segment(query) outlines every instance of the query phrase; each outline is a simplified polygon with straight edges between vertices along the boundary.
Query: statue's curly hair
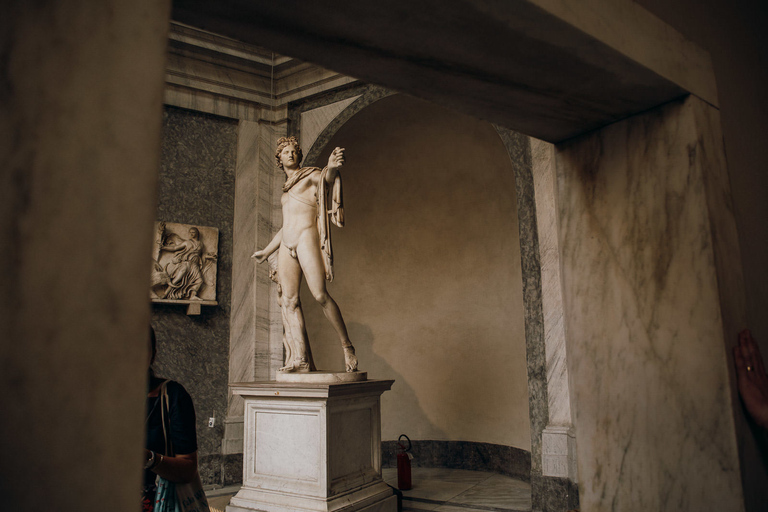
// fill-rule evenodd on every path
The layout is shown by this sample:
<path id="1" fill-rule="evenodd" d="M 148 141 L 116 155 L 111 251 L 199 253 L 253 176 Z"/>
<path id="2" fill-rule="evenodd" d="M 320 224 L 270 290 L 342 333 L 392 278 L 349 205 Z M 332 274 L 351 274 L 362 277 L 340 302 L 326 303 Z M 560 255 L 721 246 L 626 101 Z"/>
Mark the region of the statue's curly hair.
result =
<path id="1" fill-rule="evenodd" d="M 293 145 L 295 149 L 297 154 L 298 161 L 299 165 L 303 159 L 303 153 L 298 141 L 296 137 L 290 136 L 292 137 L 281 137 L 277 142 L 277 149 L 275 155 L 278 167 L 282 170 L 284 168 L 282 163 L 280 159 L 280 154 L 284 148 L 289 145 Z"/>

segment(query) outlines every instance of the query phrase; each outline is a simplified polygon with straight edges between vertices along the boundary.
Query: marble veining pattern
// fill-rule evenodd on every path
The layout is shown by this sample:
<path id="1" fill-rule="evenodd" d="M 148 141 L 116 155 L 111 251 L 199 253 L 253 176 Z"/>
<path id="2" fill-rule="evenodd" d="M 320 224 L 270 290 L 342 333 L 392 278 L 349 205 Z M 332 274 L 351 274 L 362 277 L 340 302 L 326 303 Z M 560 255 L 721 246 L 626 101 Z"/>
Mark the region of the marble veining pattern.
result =
<path id="1" fill-rule="evenodd" d="M 528 373 L 529 409 L 531 432 L 531 471 L 530 475 L 532 507 L 536 510 L 563 510 L 578 502 L 578 495 L 573 484 L 568 486 L 572 492 L 549 493 L 548 489 L 559 486 L 560 478 L 542 477 L 543 467 L 542 434 L 549 421 L 549 379 L 547 373 L 546 336 L 546 326 L 553 326 L 545 323 L 544 307 L 542 265 L 539 241 L 537 204 L 535 191 L 531 145 L 527 137 L 502 127 L 495 126 L 513 162 L 523 162 L 514 166 L 518 211 L 519 235 L 521 247 L 521 258 L 526 341 L 526 353 Z M 562 396 L 565 390 L 556 386 L 555 392 Z M 551 254 L 547 262 L 552 265 Z M 546 235 L 551 236 L 551 226 Z M 555 402 L 562 403 L 562 397 Z M 552 294 L 547 297 L 557 296 Z"/>
<path id="2" fill-rule="evenodd" d="M 270 240 L 280 222 L 279 204 L 282 182 L 275 165 L 274 148 L 276 139 L 284 134 L 286 122 L 275 122 L 273 116 L 280 114 L 270 110 L 263 112 L 263 118 L 258 122 L 240 121 L 238 130 L 237 195 L 235 211 L 235 243 L 234 292 L 237 299 L 232 303 L 237 305 L 231 314 L 230 363 L 229 382 L 238 382 L 274 379 L 275 372 L 282 362 L 281 332 L 276 332 L 276 325 L 281 323 L 275 295 L 266 265 L 257 265 L 250 257 L 256 247 Z M 241 396 L 229 395 L 228 412 L 223 450 L 225 454 L 241 453 L 243 448 L 243 402 Z"/>
<path id="3" fill-rule="evenodd" d="M 496 128 L 513 162 L 522 162 L 522 165 L 514 165 L 517 200 L 522 273 L 529 390 L 529 410 L 531 425 L 531 474 L 541 474 L 541 434 L 548 421 L 546 363 L 544 347 L 544 324 L 542 304 L 541 266 L 540 261 L 535 199 L 530 146 L 526 137 L 510 130 L 497 126 Z"/>
<path id="4" fill-rule="evenodd" d="M 730 397 L 712 231 L 703 168 L 717 160 L 702 158 L 701 139 L 711 127 L 696 122 L 692 97 L 685 102 L 676 102 L 558 146 L 557 165 L 566 324 L 568 328 L 570 369 L 575 387 L 579 469 L 582 507 L 587 510 L 742 510 L 741 486 Z"/>
<path id="5" fill-rule="evenodd" d="M 553 145 L 536 139 L 530 139 L 532 156 L 540 255 L 541 259 L 542 305 L 544 320 L 545 349 L 547 365 L 547 384 L 549 425 L 571 426 L 571 413 L 566 356 L 565 328 L 563 320 L 563 311 L 557 217 L 555 165 L 554 167 L 555 153 Z"/>
<path id="6" fill-rule="evenodd" d="M 229 369 L 229 382 L 240 382 L 254 379 L 255 355 L 252 345 L 256 337 L 257 322 L 254 285 L 257 270 L 251 260 L 247 241 L 256 239 L 258 211 L 258 194 L 260 179 L 258 168 L 258 137 L 260 125 L 255 122 L 240 120 L 238 127 L 238 145 L 234 218 L 235 242 L 234 246 L 232 311 L 230 318 Z M 242 453 L 243 434 L 242 429 L 243 402 L 241 397 L 234 395 L 228 395 L 228 416 L 225 422 L 225 435 L 222 449 L 225 454 Z M 232 421 L 232 417 L 239 417 L 241 421 Z"/>
<path id="7" fill-rule="evenodd" d="M 691 104 L 699 132 L 697 156 L 700 161 L 706 189 L 717 273 L 724 338 L 729 348 L 736 338 L 734 334 L 749 324 L 746 317 L 746 295 L 738 233 L 734 213 L 734 207 L 723 143 L 719 111 L 704 102 L 691 98 Z M 735 382 L 731 388 L 731 396 L 733 401 L 742 471 L 751 472 L 750 468 L 763 467 L 760 436 L 755 434 L 736 393 Z M 768 502 L 768 486 L 756 484 L 745 485 L 745 501 L 747 510 Z M 727 350 L 728 358 L 731 361 L 731 351 Z M 729 371 L 733 370 L 733 364 L 728 364 Z"/>

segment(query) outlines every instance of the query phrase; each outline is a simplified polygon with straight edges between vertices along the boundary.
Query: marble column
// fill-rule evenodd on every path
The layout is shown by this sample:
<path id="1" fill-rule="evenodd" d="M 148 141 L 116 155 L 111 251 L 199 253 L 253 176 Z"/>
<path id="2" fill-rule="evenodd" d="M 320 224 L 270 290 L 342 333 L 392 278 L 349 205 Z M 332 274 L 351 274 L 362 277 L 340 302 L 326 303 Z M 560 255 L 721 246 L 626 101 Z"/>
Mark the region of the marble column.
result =
<path id="1" fill-rule="evenodd" d="M 283 365 L 282 324 L 275 290 L 269 277 L 269 268 L 266 263 L 259 265 L 250 257 L 256 249 L 267 245 L 282 224 L 280 201 L 283 178 L 276 166 L 274 155 L 277 139 L 287 134 L 287 108 L 263 109 L 258 122 L 241 120 L 238 129 L 238 146 L 235 201 L 232 314 L 230 321 L 230 358 L 229 383 L 274 380 L 277 369 Z M 222 449 L 223 455 L 243 453 L 243 402 L 241 397 L 230 394 Z"/>
<path id="2" fill-rule="evenodd" d="M 744 510 L 727 349 L 743 311 L 743 287 L 717 109 L 692 96 L 557 145 L 558 194 L 563 287 L 569 363 L 574 393 L 581 506 L 589 511 L 657 511 Z"/>
<path id="3" fill-rule="evenodd" d="M 0 416 L 0 492 L 3 510 L 22 512 L 46 510 L 136 511 L 142 471 L 149 316 L 147 279 L 160 152 L 161 104 L 170 2 L 161 0 L 116 1 L 62 0 L 51 2 L 4 1 L 0 25 L 0 163 L 0 282 Z"/>

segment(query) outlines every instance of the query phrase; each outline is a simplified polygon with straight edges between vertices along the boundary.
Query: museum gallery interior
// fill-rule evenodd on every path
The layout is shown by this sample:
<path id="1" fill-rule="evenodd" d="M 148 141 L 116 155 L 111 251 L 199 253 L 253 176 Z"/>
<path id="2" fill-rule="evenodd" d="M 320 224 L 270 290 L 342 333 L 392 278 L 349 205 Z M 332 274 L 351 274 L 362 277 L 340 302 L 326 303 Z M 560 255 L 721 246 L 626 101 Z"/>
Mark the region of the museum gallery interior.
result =
<path id="1" fill-rule="evenodd" d="M 732 350 L 742 329 L 749 327 L 763 352 L 768 354 L 768 156 L 763 148 L 768 128 L 768 8 L 759 1 L 549 0 L 301 3 L 234 0 L 10 1 L 0 22 L 0 130 L 3 289 L 0 358 L 2 511 L 138 511 L 147 397 L 147 324 L 157 332 L 156 374 L 183 384 L 195 405 L 199 477 L 210 497 L 225 489 L 229 512 L 450 510 L 615 511 L 764 511 L 768 502 L 768 435 L 746 412 L 738 391 Z M 392 489 L 405 433 L 413 467 L 501 475 L 527 495 L 525 505 L 457 504 Z"/>

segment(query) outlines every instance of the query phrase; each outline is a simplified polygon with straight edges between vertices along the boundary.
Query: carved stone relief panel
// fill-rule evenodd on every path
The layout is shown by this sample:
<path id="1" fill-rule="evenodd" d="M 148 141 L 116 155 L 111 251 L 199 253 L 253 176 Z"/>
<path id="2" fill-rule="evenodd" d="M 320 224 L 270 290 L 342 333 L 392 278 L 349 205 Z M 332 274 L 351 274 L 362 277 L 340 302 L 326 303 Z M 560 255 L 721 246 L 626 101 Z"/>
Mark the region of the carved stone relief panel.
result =
<path id="1" fill-rule="evenodd" d="M 216 296 L 217 263 L 218 251 L 218 228 L 157 221 L 155 225 L 155 232 L 152 257 L 152 266 L 150 280 L 150 297 L 153 303 L 173 303 L 190 304 L 187 314 L 199 314 L 201 305 L 217 305 Z"/>

